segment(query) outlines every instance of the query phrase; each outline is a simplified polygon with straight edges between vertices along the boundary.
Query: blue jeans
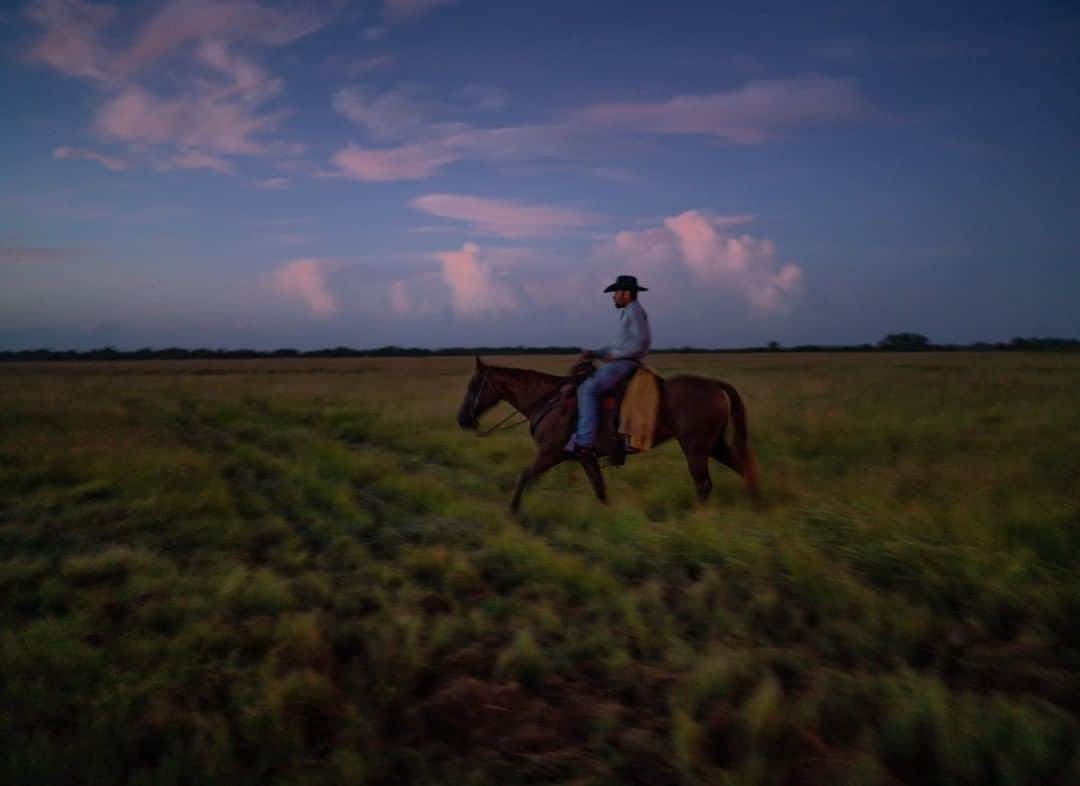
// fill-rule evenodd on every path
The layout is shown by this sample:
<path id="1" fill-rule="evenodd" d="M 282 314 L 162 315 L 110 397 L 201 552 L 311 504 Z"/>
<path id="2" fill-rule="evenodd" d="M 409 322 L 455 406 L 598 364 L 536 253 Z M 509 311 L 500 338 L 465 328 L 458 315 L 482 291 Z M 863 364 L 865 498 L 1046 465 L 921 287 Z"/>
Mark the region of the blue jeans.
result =
<path id="1" fill-rule="evenodd" d="M 577 446 L 593 446 L 595 437 L 598 405 L 598 398 L 611 391 L 638 368 L 638 363 L 631 360 L 613 360 L 600 365 L 592 376 L 586 379 L 577 389 L 578 415 L 578 426 L 576 434 L 568 447 Z"/>

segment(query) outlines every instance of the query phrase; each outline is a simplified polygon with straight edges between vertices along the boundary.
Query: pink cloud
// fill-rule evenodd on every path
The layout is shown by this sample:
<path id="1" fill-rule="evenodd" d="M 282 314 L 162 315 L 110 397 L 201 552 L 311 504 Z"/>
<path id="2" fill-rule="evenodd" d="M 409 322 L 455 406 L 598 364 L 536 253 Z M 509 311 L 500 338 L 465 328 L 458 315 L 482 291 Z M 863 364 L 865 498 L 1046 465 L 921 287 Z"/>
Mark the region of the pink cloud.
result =
<path id="1" fill-rule="evenodd" d="M 849 122 L 871 112 L 852 80 L 810 75 L 786 80 L 756 80 L 732 91 L 692 96 L 679 96 L 661 102 L 628 102 L 599 104 L 572 112 L 555 122 L 533 125 L 479 128 L 460 123 L 434 122 L 431 118 L 440 105 L 415 101 L 410 91 L 394 91 L 378 97 L 352 89 L 341 91 L 334 101 L 338 111 L 366 128 L 374 138 L 413 142 L 379 153 L 385 157 L 393 153 L 428 162 L 423 168 L 409 167 L 407 176 L 394 176 L 391 169 L 378 179 L 416 179 L 433 175 L 447 162 L 468 159 L 497 163 L 548 160 L 566 161 L 594 159 L 609 150 L 614 144 L 643 134 L 660 135 L 693 135 L 713 137 L 740 144 L 761 144 L 787 130 L 808 125 Z M 624 180 L 634 175 L 615 169 L 614 176 Z M 608 176 L 613 170 L 593 169 L 595 176 Z"/>
<path id="2" fill-rule="evenodd" d="M 174 0 L 166 4 L 139 28 L 134 44 L 123 57 L 128 69 L 141 67 L 171 54 L 189 43 L 216 40 L 250 41 L 271 46 L 284 45 L 317 31 L 328 24 L 335 15 L 332 6 L 309 4 L 297 4 L 291 9 L 264 6 L 251 0 L 234 0 L 228 3 L 217 0 Z"/>
<path id="3" fill-rule="evenodd" d="M 390 301 L 392 310 L 396 313 L 402 314 L 406 314 L 412 311 L 412 304 L 405 281 L 400 280 L 392 282 L 390 293 Z"/>
<path id="4" fill-rule="evenodd" d="M 431 194 L 413 200 L 409 206 L 435 216 L 467 222 L 475 229 L 486 234 L 515 239 L 539 237 L 564 233 L 571 230 L 583 228 L 599 221 L 601 217 L 590 212 L 559 207 L 527 205 L 507 200 L 499 200 L 452 194 Z"/>
<path id="5" fill-rule="evenodd" d="M 95 128 L 104 136 L 115 140 L 137 144 L 165 145 L 172 144 L 188 147 L 203 147 L 221 154 L 258 154 L 268 152 L 269 146 L 257 137 L 277 127 L 281 115 L 259 115 L 252 107 L 241 102 L 219 100 L 207 95 L 187 95 L 169 99 L 160 98 L 138 87 L 132 87 L 106 103 L 95 117 Z"/>
<path id="6" fill-rule="evenodd" d="M 278 177 L 272 177 L 260 181 L 256 184 L 258 188 L 266 190 L 281 190 L 287 188 L 290 182 L 288 178 Z"/>
<path id="7" fill-rule="evenodd" d="M 617 234 L 606 249 L 608 253 L 656 274 L 675 267 L 687 271 L 697 286 L 730 290 L 739 294 L 755 309 L 762 313 L 781 312 L 788 308 L 801 291 L 802 271 L 796 264 L 779 264 L 773 242 L 746 234 L 735 235 L 727 231 L 749 220 L 747 216 L 713 216 L 701 210 L 691 210 L 664 220 L 663 225 L 639 231 L 625 231 Z"/>
<path id="8" fill-rule="evenodd" d="M 460 251 L 448 251 L 436 255 L 441 262 L 443 279 L 450 290 L 452 307 L 457 314 L 469 317 L 490 313 L 514 310 L 518 305 L 509 287 L 499 280 L 488 263 L 482 259 L 479 247 L 472 243 L 465 243 Z"/>
<path id="9" fill-rule="evenodd" d="M 95 123 L 97 130 L 106 137 L 135 144 L 177 145 L 187 149 L 201 148 L 216 154 L 261 154 L 273 151 L 287 152 L 285 146 L 269 144 L 263 137 L 277 127 L 284 116 L 279 112 L 264 112 L 260 105 L 280 92 L 280 81 L 270 77 L 254 62 L 232 54 L 223 42 L 209 42 L 196 49 L 196 59 L 215 79 L 198 81 L 192 90 L 172 98 L 161 98 L 138 86 L 130 86 L 108 101 L 98 112 Z"/>
<path id="10" fill-rule="evenodd" d="M 314 316 L 324 318 L 332 315 L 338 311 L 337 304 L 327 288 L 325 276 L 334 265 L 330 261 L 314 258 L 292 260 L 272 273 L 273 286 L 279 294 L 286 298 L 300 301 L 309 308 Z"/>
<path id="11" fill-rule="evenodd" d="M 95 161 L 114 171 L 125 171 L 130 165 L 124 160 L 116 158 L 88 149 L 68 147 L 58 147 L 53 152 L 53 157 L 57 159 L 81 159 Z"/>
<path id="12" fill-rule="evenodd" d="M 390 148 L 363 148 L 352 144 L 334 154 L 333 159 L 340 175 L 361 181 L 390 181 L 423 179 L 433 174 L 441 167 L 459 159 L 460 155 L 437 144 L 416 144 Z"/>
<path id="13" fill-rule="evenodd" d="M 662 134 L 690 134 L 714 136 L 740 144 L 756 144 L 766 141 L 782 130 L 805 125 L 850 121 L 866 114 L 867 107 L 852 80 L 812 75 L 786 80 L 755 80 L 734 91 L 692 96 L 679 96 L 663 102 L 628 102 L 599 104 L 577 113 L 576 122 L 593 129 Z"/>
<path id="14" fill-rule="evenodd" d="M 86 3 L 79 0 L 38 0 L 27 5 L 26 15 L 44 29 L 41 37 L 30 49 L 29 55 L 32 60 L 43 63 L 64 74 L 106 82 L 112 79 L 117 66 L 116 57 L 105 49 L 99 39 L 100 31 L 108 25 L 115 15 L 115 9 L 112 5 Z"/>
<path id="15" fill-rule="evenodd" d="M 530 126 L 484 129 L 475 129 L 462 124 L 426 123 L 417 125 L 423 138 L 412 143 L 390 148 L 360 148 L 352 144 L 336 154 L 333 159 L 342 175 L 364 180 L 395 180 L 420 179 L 434 175 L 445 165 L 467 158 L 490 161 L 521 160 L 574 157 L 575 139 L 581 136 L 574 131 L 558 126 Z M 355 159 L 354 166 L 345 166 L 339 158 L 350 151 L 359 151 L 364 156 L 346 155 L 346 159 Z M 389 118 L 385 116 L 379 119 L 386 131 L 390 128 Z M 377 171 L 378 177 L 371 176 Z"/>
<path id="16" fill-rule="evenodd" d="M 189 44 L 211 41 L 247 41 L 272 46 L 287 44 L 326 26 L 336 14 L 334 5 L 298 5 L 292 9 L 267 7 L 253 0 L 173 0 L 164 4 L 137 29 L 130 47 L 109 49 L 101 42 L 101 33 L 116 18 L 116 10 L 112 5 L 71 0 L 37 0 L 28 6 L 26 15 L 44 30 L 30 51 L 31 59 L 44 63 L 65 74 L 113 84 L 126 81 L 148 66 L 181 50 Z"/>
<path id="17" fill-rule="evenodd" d="M 334 109 L 354 123 L 366 129 L 372 139 L 385 141 L 419 137 L 429 134 L 430 120 L 434 105 L 420 101 L 415 96 L 415 91 L 408 89 L 399 89 L 376 95 L 355 86 L 342 89 L 335 94 L 333 101 Z"/>
<path id="18" fill-rule="evenodd" d="M 171 165 L 225 172 L 232 168 L 220 155 L 293 154 L 303 146 L 270 142 L 266 137 L 276 130 L 285 114 L 281 111 L 266 111 L 263 104 L 281 93 L 281 84 L 251 59 L 237 55 L 232 47 L 240 41 L 279 47 L 325 26 L 336 12 L 336 4 L 314 6 L 297 4 L 292 8 L 268 7 L 254 0 L 172 0 L 162 5 L 145 23 L 135 29 L 130 46 L 106 46 L 104 35 L 117 16 L 112 6 L 73 0 L 38 0 L 29 6 L 26 14 L 43 29 L 30 51 L 30 58 L 66 74 L 92 80 L 107 92 L 95 118 L 94 128 L 102 137 L 129 143 L 133 152 L 148 152 L 148 146 L 176 146 L 180 150 Z M 187 71 L 175 68 L 169 83 L 180 85 L 175 92 L 163 94 L 150 91 L 138 78 L 149 66 L 169 58 L 195 67 Z"/>
<path id="19" fill-rule="evenodd" d="M 232 165 L 225 159 L 197 150 L 187 150 L 171 159 L 167 166 L 185 169 L 204 169 L 218 172 L 222 174 L 231 174 L 233 170 Z"/>
<path id="20" fill-rule="evenodd" d="M 572 158 L 584 151 L 587 141 L 581 129 L 564 124 L 550 124 L 488 128 L 463 128 L 450 131 L 443 139 L 443 144 L 478 158 L 495 161 L 508 160 L 525 160 L 543 158 Z"/>

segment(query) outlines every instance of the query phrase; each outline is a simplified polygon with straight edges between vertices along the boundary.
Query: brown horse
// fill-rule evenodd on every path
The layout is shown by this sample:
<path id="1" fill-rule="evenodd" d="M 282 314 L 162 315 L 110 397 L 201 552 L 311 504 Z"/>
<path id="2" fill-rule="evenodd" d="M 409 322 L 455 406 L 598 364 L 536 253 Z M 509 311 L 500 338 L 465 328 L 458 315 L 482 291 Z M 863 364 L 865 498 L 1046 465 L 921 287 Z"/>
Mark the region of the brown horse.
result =
<path id="1" fill-rule="evenodd" d="M 759 498 L 756 464 L 749 447 L 745 406 L 734 386 L 718 380 L 686 375 L 661 380 L 661 400 L 653 442 L 656 446 L 673 437 L 680 443 L 700 501 L 706 501 L 712 487 L 708 463 L 710 456 L 743 476 L 749 495 L 756 502 Z M 475 429 L 480 416 L 503 400 L 528 418 L 537 450 L 534 461 L 522 471 L 511 502 L 511 509 L 517 512 L 525 488 L 532 481 L 552 467 L 573 456 L 562 449 L 576 423 L 576 409 L 559 406 L 560 388 L 576 376 L 561 377 L 532 370 L 489 365 L 476 358 L 475 368 L 457 415 L 457 422 L 463 429 Z M 598 498 L 606 502 L 604 479 L 595 458 L 584 456 L 580 460 Z M 728 445 L 724 437 L 729 420 L 733 421 L 734 447 Z M 597 454 L 606 455 L 607 440 L 600 433 L 596 442 Z"/>

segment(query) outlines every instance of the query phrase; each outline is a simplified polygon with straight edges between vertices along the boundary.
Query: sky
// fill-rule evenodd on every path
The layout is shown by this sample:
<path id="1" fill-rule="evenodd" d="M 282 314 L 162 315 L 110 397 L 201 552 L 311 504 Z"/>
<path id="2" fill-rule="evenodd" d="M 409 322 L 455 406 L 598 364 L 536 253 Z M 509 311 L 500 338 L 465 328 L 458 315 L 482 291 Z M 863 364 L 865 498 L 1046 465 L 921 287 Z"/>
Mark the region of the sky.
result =
<path id="1" fill-rule="evenodd" d="M 0 7 L 0 350 L 170 347 L 232 348 L 525 345 L 599 346 L 612 340 L 617 317 L 605 288 L 619 273 L 638 276 L 656 347 L 873 343 L 888 333 L 914 330 L 942 343 L 1038 336 L 1080 337 L 1080 8 L 1063 3 L 705 2 L 515 2 L 507 0 L 310 0 L 162 0 L 134 3 L 34 0 Z"/>

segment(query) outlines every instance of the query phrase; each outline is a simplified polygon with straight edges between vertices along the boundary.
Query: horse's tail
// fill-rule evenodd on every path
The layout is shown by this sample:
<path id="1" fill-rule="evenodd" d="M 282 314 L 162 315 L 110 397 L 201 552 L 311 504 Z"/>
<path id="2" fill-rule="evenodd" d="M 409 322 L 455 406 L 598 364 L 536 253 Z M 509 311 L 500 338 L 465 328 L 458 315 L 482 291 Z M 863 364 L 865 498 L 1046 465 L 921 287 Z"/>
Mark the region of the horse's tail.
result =
<path id="1" fill-rule="evenodd" d="M 740 395 L 732 385 L 721 381 L 716 381 L 728 396 L 731 405 L 734 430 L 734 457 L 746 484 L 747 489 L 754 501 L 760 499 L 760 492 L 758 482 L 758 470 L 756 461 L 750 449 L 745 405 Z"/>

